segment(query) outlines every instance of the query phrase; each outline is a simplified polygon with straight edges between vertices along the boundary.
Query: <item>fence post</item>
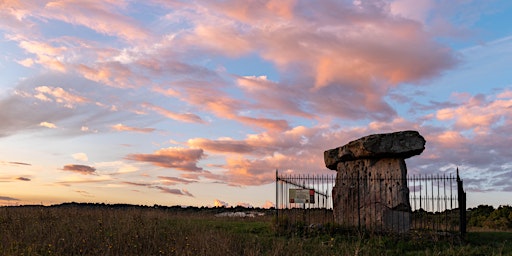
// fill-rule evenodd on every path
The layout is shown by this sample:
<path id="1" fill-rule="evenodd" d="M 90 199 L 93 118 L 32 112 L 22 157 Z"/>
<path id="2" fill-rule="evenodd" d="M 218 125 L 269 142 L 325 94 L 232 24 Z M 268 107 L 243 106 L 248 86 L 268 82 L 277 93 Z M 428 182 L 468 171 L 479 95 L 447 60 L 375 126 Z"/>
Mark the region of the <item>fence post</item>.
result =
<path id="1" fill-rule="evenodd" d="M 463 188 L 463 182 L 460 178 L 459 173 L 459 171 L 457 167 L 457 182 L 458 198 L 459 210 L 460 234 L 463 236 L 466 232 L 466 194 Z"/>
<path id="2" fill-rule="evenodd" d="M 358 231 L 361 232 L 361 210 L 360 199 L 361 195 L 360 186 L 361 178 L 358 170 L 357 175 L 357 203 L 358 221 Z"/>
<path id="3" fill-rule="evenodd" d="M 279 225 L 279 219 L 278 204 L 279 203 L 278 201 L 279 191 L 278 186 L 279 180 L 278 173 L 278 169 L 276 169 L 276 177 L 275 175 L 276 189 L 275 191 L 276 195 L 276 202 L 275 206 L 276 214 L 276 223 L 278 227 Z"/>

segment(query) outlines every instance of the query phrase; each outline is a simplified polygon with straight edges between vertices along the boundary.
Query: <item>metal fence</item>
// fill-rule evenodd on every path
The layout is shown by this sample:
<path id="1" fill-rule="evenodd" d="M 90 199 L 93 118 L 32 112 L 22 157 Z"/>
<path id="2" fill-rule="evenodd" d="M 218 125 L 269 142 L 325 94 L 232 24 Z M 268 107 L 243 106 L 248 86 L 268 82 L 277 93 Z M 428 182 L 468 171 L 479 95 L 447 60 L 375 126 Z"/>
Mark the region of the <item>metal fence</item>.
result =
<path id="1" fill-rule="evenodd" d="M 399 211 L 391 211 L 386 217 L 377 213 L 382 210 L 378 197 L 388 192 L 384 184 L 400 181 L 404 182 L 403 178 L 399 179 L 375 177 L 348 178 L 338 177 L 334 174 L 284 174 L 276 171 L 276 200 L 277 224 L 282 227 L 290 229 L 301 227 L 313 227 L 336 223 L 346 227 L 361 230 L 380 230 L 415 231 L 422 230 L 456 232 L 465 233 L 466 225 L 466 195 L 463 189 L 463 185 L 457 171 L 457 175 L 412 175 L 405 178 L 408 189 L 409 206 Z M 332 191 L 336 183 L 348 184 L 355 189 L 346 195 L 338 195 L 344 199 L 343 207 L 350 208 L 357 215 L 343 216 L 347 211 L 333 213 L 333 202 Z M 375 199 L 371 198 L 372 204 L 362 206 L 361 201 L 368 201 L 368 197 L 377 197 Z"/>

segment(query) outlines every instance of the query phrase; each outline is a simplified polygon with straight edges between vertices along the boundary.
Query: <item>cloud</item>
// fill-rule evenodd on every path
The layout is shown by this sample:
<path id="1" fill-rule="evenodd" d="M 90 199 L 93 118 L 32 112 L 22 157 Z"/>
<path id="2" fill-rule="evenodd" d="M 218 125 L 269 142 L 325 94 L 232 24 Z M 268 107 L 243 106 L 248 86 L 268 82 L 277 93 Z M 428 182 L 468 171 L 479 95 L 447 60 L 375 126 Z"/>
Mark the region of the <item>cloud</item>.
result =
<path id="1" fill-rule="evenodd" d="M 125 181 L 126 182 L 121 182 L 124 184 L 143 187 L 160 190 L 162 193 L 175 194 L 173 195 L 186 196 L 193 197 L 195 196 L 186 189 L 176 189 L 165 187 L 161 185 L 157 185 L 150 183 L 135 182 Z M 172 180 L 172 178 L 168 177 L 164 177 L 163 181 L 161 183 L 165 185 L 174 185 L 178 183 L 176 182 L 167 182 L 166 179 L 168 179 Z M 187 184 L 189 183 L 184 183 Z"/>
<path id="2" fill-rule="evenodd" d="M 117 124 L 110 127 L 113 128 L 111 129 L 118 131 L 129 131 L 143 133 L 150 133 L 156 130 L 153 128 L 141 128 L 128 126 L 121 124 Z"/>
<path id="3" fill-rule="evenodd" d="M 76 3 L 72 1 L 63 1 L 57 2 L 53 1 L 46 4 L 40 11 L 38 15 L 46 18 L 59 20 L 67 23 L 84 26 L 101 34 L 116 36 L 128 41 L 137 41 L 146 39 L 151 35 L 136 21 L 118 12 L 126 8 L 126 3 L 122 2 L 84 2 Z M 73 17 L 68 16 L 69 13 L 74 13 Z"/>
<path id="4" fill-rule="evenodd" d="M 217 207 L 229 207 L 229 204 L 225 202 L 218 199 L 215 199 L 214 202 L 214 206 Z"/>
<path id="5" fill-rule="evenodd" d="M 423 23 L 427 21 L 428 16 L 430 12 L 434 7 L 435 3 L 431 0 L 396 0 L 390 3 L 390 10 L 393 15 L 395 15 L 411 19 L 416 20 Z"/>
<path id="6" fill-rule="evenodd" d="M 237 206 L 239 206 L 247 208 L 254 208 L 254 206 L 248 203 L 240 202 L 239 203 L 238 201 Z"/>
<path id="7" fill-rule="evenodd" d="M 159 180 L 160 178 L 160 183 L 161 183 L 165 185 L 171 185 L 184 184 L 188 184 L 197 182 L 197 180 L 193 180 L 180 178 L 174 177 L 162 176 L 158 176 Z"/>
<path id="8" fill-rule="evenodd" d="M 280 83 L 268 80 L 266 76 L 245 76 L 237 78 L 237 85 L 251 98 L 255 100 L 255 103 L 251 105 L 252 108 L 263 109 L 270 111 L 278 109 L 284 113 L 295 116 L 309 118 L 313 118 L 314 114 L 311 111 L 311 107 L 304 103 L 307 102 L 307 97 L 304 97 L 303 92 L 305 88 L 301 88 L 302 86 L 292 85 L 282 82 Z M 273 91 L 274 93 L 269 94 L 268 91 Z M 282 95 L 285 91 L 286 95 Z"/>
<path id="9" fill-rule="evenodd" d="M 84 122 L 87 122 L 87 126 L 103 125 L 105 123 L 111 123 L 123 115 L 121 112 L 113 112 L 100 102 L 115 102 L 115 98 L 109 95 L 112 93 L 92 82 L 76 76 L 63 74 L 47 73 L 42 75 L 38 75 L 21 80 L 13 89 L 6 92 L 5 97 L 0 98 L 0 108 L 4 110 L 0 112 L 0 118 L 5 121 L 0 123 L 0 136 L 4 137 L 28 131 L 44 131 L 40 128 L 57 128 L 57 122 L 59 129 L 61 135 L 78 134 L 84 134 L 80 129 L 84 126 Z M 73 97 L 83 97 L 76 95 L 83 94 L 90 94 L 92 90 L 95 97 L 94 100 L 73 100 Z M 40 84 L 58 85 L 56 86 L 46 86 L 47 89 L 42 90 Z M 66 88 L 61 91 L 55 88 Z M 40 93 L 35 89 L 39 87 Z M 70 97 L 71 92 L 75 92 Z M 126 113 L 123 117 L 127 117 Z M 89 129 L 93 131 L 96 129 Z"/>
<path id="10" fill-rule="evenodd" d="M 176 113 L 172 111 L 170 111 L 161 107 L 155 106 L 151 104 L 145 102 L 142 106 L 147 109 L 149 109 L 158 113 L 159 114 L 171 119 L 184 122 L 193 123 L 198 123 L 202 124 L 206 123 L 202 118 L 197 115 L 190 113 Z"/>
<path id="11" fill-rule="evenodd" d="M 30 163 L 20 162 L 8 162 L 0 161 L 0 164 L 7 165 L 27 166 L 31 166 L 31 164 Z"/>
<path id="12" fill-rule="evenodd" d="M 99 168 L 107 172 L 111 172 L 112 175 L 117 174 L 122 174 L 131 173 L 139 171 L 139 167 L 136 166 L 131 164 L 126 163 L 122 161 L 113 161 L 111 162 L 100 162 L 95 164 L 97 168 Z"/>
<path id="13" fill-rule="evenodd" d="M 165 187 L 159 186 L 154 186 L 154 188 L 159 189 L 161 192 L 170 194 L 179 195 L 185 196 L 194 197 L 188 190 L 184 189 L 173 189 Z"/>
<path id="14" fill-rule="evenodd" d="M 135 88 L 139 86 L 149 82 L 148 78 L 141 75 L 137 75 L 137 72 L 130 67 L 130 65 L 123 64 L 119 62 L 116 61 L 112 62 L 104 62 L 96 64 L 93 66 L 88 66 L 84 64 L 78 64 L 76 69 L 83 77 L 96 82 L 116 88 Z M 112 55 L 114 53 L 109 53 Z"/>
<path id="15" fill-rule="evenodd" d="M 156 166 L 167 168 L 172 168 L 177 169 L 182 171 L 193 172 L 199 172 L 204 170 L 196 165 L 198 161 L 205 157 L 202 149 L 191 149 L 175 147 L 171 147 L 169 148 L 164 148 L 156 151 L 152 154 L 130 154 L 125 157 L 126 159 L 135 161 L 146 162 L 150 163 Z"/>
<path id="16" fill-rule="evenodd" d="M 59 47 L 55 47 L 47 43 L 33 40 L 28 40 L 23 37 L 17 38 L 10 38 L 19 41 L 19 47 L 30 53 L 36 55 L 36 59 L 30 59 L 30 61 L 25 60 L 24 63 L 27 64 L 33 62 L 37 63 L 46 68 L 57 71 L 62 72 L 66 72 L 66 66 L 60 59 L 61 54 L 66 53 L 67 48 L 63 46 Z"/>
<path id="17" fill-rule="evenodd" d="M 72 154 L 72 156 L 74 159 L 79 161 L 86 162 L 88 161 L 88 157 L 87 154 L 83 153 L 74 153 L 76 154 Z"/>
<path id="18" fill-rule="evenodd" d="M 259 15 L 270 18 L 268 24 L 278 24 L 272 27 L 263 28 L 256 17 L 233 15 L 233 4 L 239 11 L 249 7 L 250 3 L 236 3 L 229 0 L 229 4 L 205 3 L 211 7 L 208 18 L 195 21 L 200 22 L 193 36 L 209 39 L 200 42 L 205 46 L 229 55 L 234 51 L 242 54 L 254 49 L 259 49 L 264 57 L 287 69 L 300 60 L 307 66 L 312 67 L 310 75 L 315 76 L 315 87 L 323 87 L 338 81 L 362 84 L 366 83 L 373 75 L 394 84 L 406 81 L 409 82 L 431 76 L 454 64 L 455 59 L 448 49 L 432 41 L 427 33 L 421 29 L 421 23 L 399 18 L 389 12 L 388 8 L 384 6 L 327 2 L 320 4 L 307 6 L 300 4 L 291 5 L 286 9 L 295 11 L 288 16 L 275 16 L 271 9 L 259 8 Z M 217 21 L 220 25 L 212 27 L 203 23 Z M 236 26 L 240 24 L 246 25 L 244 32 Z M 370 40 L 377 36 L 382 40 Z M 234 45 L 229 49 L 224 45 Z M 391 58 L 394 62 L 385 62 Z"/>
<path id="19" fill-rule="evenodd" d="M 84 190 L 76 190 L 73 192 L 75 192 L 85 197 L 93 197 L 95 196 L 90 193 Z"/>
<path id="20" fill-rule="evenodd" d="M 136 186 L 146 187 L 150 187 L 153 185 L 149 183 L 137 182 L 123 181 L 122 184 L 124 184 Z"/>
<path id="21" fill-rule="evenodd" d="M 275 207 L 275 202 L 272 202 L 267 200 L 262 207 L 263 208 L 268 209 L 274 207 Z"/>
<path id="22" fill-rule="evenodd" d="M 43 121 L 45 122 L 42 122 L 38 125 L 40 126 L 52 129 L 54 129 L 58 127 L 54 124 L 49 122 Z"/>
<path id="23" fill-rule="evenodd" d="M 72 184 L 77 184 L 98 183 L 109 182 L 113 181 L 112 177 L 108 175 L 89 175 L 85 176 L 80 173 L 80 175 L 74 175 L 62 178 L 60 181 L 56 182 L 56 184 L 67 186 L 69 186 Z"/>
<path id="24" fill-rule="evenodd" d="M 21 181 L 31 181 L 31 178 L 25 177 L 16 177 L 8 176 L 6 177 L 0 177 L 0 182 L 4 182 Z"/>
<path id="25" fill-rule="evenodd" d="M 261 148 L 256 145 L 250 145 L 250 142 L 242 141 L 235 140 L 230 138 L 221 138 L 217 140 L 211 140 L 203 138 L 193 138 L 195 139 L 190 139 L 186 142 L 190 147 L 197 148 L 201 148 L 208 151 L 213 152 L 228 153 L 232 153 L 245 154 L 250 153 L 254 154 Z"/>
<path id="26" fill-rule="evenodd" d="M 62 169 L 62 170 L 67 171 L 76 172 L 82 174 L 94 174 L 96 170 L 95 168 L 90 166 L 85 165 L 81 165 L 71 164 L 69 165 L 65 165 Z"/>
<path id="27" fill-rule="evenodd" d="M 445 120 L 455 120 L 455 128 L 462 130 L 471 130 L 477 133 L 481 132 L 486 133 L 488 128 L 491 128 L 491 125 L 496 123 L 501 120 L 509 120 L 512 116 L 510 113 L 510 109 L 512 109 L 512 97 L 507 97 L 507 94 L 503 93 L 497 98 L 491 99 L 487 99 L 482 95 L 477 95 L 468 99 L 467 103 L 459 107 L 440 109 L 436 114 L 437 119 L 444 121 Z"/>
<path id="28" fill-rule="evenodd" d="M 34 89 L 38 93 L 34 97 L 43 101 L 54 101 L 63 105 L 68 108 L 73 108 L 75 104 L 79 104 L 89 102 L 89 100 L 83 97 L 75 95 L 59 87 L 40 86 Z"/>
<path id="29" fill-rule="evenodd" d="M 0 7 L 0 26 L 10 53 L 4 59 L 27 75 L 3 92 L 0 101 L 0 137 L 29 132 L 49 133 L 47 128 L 58 128 L 59 134 L 100 138 L 107 132 L 129 145 L 140 145 L 125 133 L 111 134 L 111 130 L 143 133 L 135 137 L 151 135 L 147 143 L 174 140 L 188 148 L 163 148 L 147 154 L 126 154 L 125 159 L 137 162 L 133 165 L 118 161 L 95 164 L 96 168 L 84 165 L 65 165 L 63 170 L 86 174 L 96 173 L 95 168 L 119 175 L 138 171 L 140 163 L 185 171 L 178 177 L 158 176 L 159 180 L 144 186 L 165 192 L 165 185 L 186 184 L 205 180 L 237 186 L 273 183 L 275 169 L 295 173 L 324 172 L 322 152 L 368 134 L 410 129 L 419 130 L 427 139 L 427 148 L 422 155 L 408 160 L 415 172 L 430 173 L 457 163 L 472 171 L 466 173 L 477 186 L 484 187 L 495 173 L 504 173 L 503 179 L 509 176 L 507 162 L 512 157 L 509 148 L 511 89 L 489 94 L 454 93 L 450 99 L 436 98 L 418 101 L 417 96 L 430 97 L 431 81 L 467 59 L 439 40 L 438 35 L 463 36 L 465 25 L 449 23 L 474 21 L 484 10 L 466 9 L 466 3 L 443 3 L 426 0 L 368 1 L 323 1 L 319 3 L 292 0 L 246 1 L 198 1 L 146 3 L 121 1 L 85 2 L 62 1 L 42 2 L 1 2 Z M 113 178 L 77 175 L 68 182 L 96 182 Z M 134 10 L 144 10 L 156 7 L 162 11 L 141 19 L 132 15 Z M 87 154 L 71 155 L 76 161 L 88 161 Z M 157 128 L 135 127 L 140 123 L 162 125 Z M 449 12 L 457 12 L 456 22 L 447 19 Z M 408 103 L 413 117 L 402 115 Z M 260 70 L 245 65 L 255 63 L 266 67 Z M 187 195 L 179 189 L 166 192 Z M 9 162 L 15 166 L 23 166 L 22 162 Z M 202 166 L 214 169 L 206 172 Z M 58 28 L 59 33 L 48 33 Z"/>
<path id="30" fill-rule="evenodd" d="M 253 110 L 250 104 L 245 103 L 244 100 L 240 100 L 231 96 L 222 90 L 222 88 L 214 81 L 204 81 L 199 82 L 195 81 L 191 81 L 190 83 L 186 83 L 184 87 L 177 83 L 177 87 L 180 91 L 176 96 L 181 100 L 202 110 L 203 111 L 212 113 L 221 118 L 234 120 L 248 126 L 267 130 L 283 130 L 289 127 L 288 121 L 284 119 L 280 119 L 261 117 L 254 117 L 244 114 Z M 156 91 L 161 91 L 164 89 L 161 88 Z M 152 107 L 153 108 L 158 110 L 158 108 Z M 152 106 L 145 104 L 149 107 Z"/>
<path id="31" fill-rule="evenodd" d="M 30 19 L 26 19 L 27 16 L 30 16 L 33 9 L 37 9 L 37 4 L 32 2 L 14 1 L 4 1 L 0 3 L 0 10 L 2 21 L 0 24 L 0 28 L 8 31 L 20 29 L 24 28 L 28 28 L 34 25 L 34 22 L 30 21 Z"/>
<path id="32" fill-rule="evenodd" d="M 20 201 L 20 199 L 11 197 L 4 196 L 0 196 L 0 200 L 5 201 Z"/>
<path id="33" fill-rule="evenodd" d="M 212 153 L 218 153 L 225 158 L 225 164 L 217 166 L 224 171 L 214 174 L 202 174 L 206 178 L 237 186 L 242 185 L 259 185 L 274 182 L 276 169 L 285 170 L 293 170 L 299 173 L 315 170 L 321 171 L 324 165 L 322 152 L 330 147 L 337 147 L 336 141 L 343 141 L 342 138 L 350 138 L 351 131 L 334 132 L 328 127 L 321 126 L 310 128 L 302 126 L 298 126 L 282 132 L 266 132 L 248 135 L 244 140 L 237 140 L 230 138 L 222 138 L 215 140 L 211 140 L 200 138 L 191 139 L 187 142 L 189 146 L 200 148 Z"/>
<path id="34" fill-rule="evenodd" d="M 397 114 L 383 99 L 387 90 L 399 84 L 419 82 L 433 78 L 441 72 L 454 66 L 459 61 L 456 53 L 431 39 L 430 35 L 422 29 L 422 23 L 410 19 L 397 17 L 385 6 L 340 4 L 328 1 L 318 5 L 307 6 L 303 3 L 288 3 L 282 5 L 285 10 L 293 10 L 286 15 L 276 16 L 272 8 L 261 6 L 257 9 L 258 19 L 249 14 L 241 15 L 241 10 L 253 9 L 250 2 L 238 3 L 229 0 L 226 4 L 214 3 L 203 3 L 208 6 L 208 11 L 202 11 L 200 17 L 191 15 L 183 18 L 193 20 L 198 28 L 185 41 L 190 42 L 198 42 L 209 51 L 228 56 L 248 54 L 256 50 L 263 59 L 278 66 L 284 79 L 280 82 L 274 83 L 256 76 L 240 77 L 237 81 L 248 96 L 261 104 L 252 107 L 259 109 L 278 109 L 288 114 L 302 116 L 313 116 L 317 113 L 345 118 L 358 119 L 374 118 L 385 119 Z M 238 116 L 231 110 L 235 107 L 224 104 L 223 112 L 218 108 L 207 107 L 219 114 L 223 113 Z M 258 22 L 262 16 L 270 19 L 264 25 Z M 230 101 L 239 105 L 238 109 L 244 109 L 243 105 L 235 101 Z M 222 24 L 213 28 L 206 23 Z M 209 100 L 197 101 L 208 105 Z M 186 96 L 188 103 L 192 101 L 190 96 Z M 208 96 L 199 94 L 200 98 L 204 99 Z M 258 86 L 267 90 L 257 90 Z M 273 90 L 272 94 L 267 94 L 268 90 Z M 221 102 L 227 102 L 220 96 Z M 376 36 L 381 40 L 373 40 Z M 239 122 L 251 121 L 247 119 Z"/>

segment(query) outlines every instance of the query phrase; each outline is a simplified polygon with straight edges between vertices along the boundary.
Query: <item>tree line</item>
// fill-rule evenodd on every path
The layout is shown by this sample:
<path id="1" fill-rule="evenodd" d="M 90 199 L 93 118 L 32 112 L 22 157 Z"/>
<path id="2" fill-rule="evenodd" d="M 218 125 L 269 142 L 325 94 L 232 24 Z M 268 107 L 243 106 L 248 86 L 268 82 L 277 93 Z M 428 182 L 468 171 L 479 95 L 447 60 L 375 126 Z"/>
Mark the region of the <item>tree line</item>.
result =
<path id="1" fill-rule="evenodd" d="M 499 206 L 496 210 L 493 206 L 487 205 L 480 205 L 474 208 L 470 208 L 467 210 L 468 222 L 468 227 L 472 227 L 489 229 L 496 230 L 512 230 L 512 206 L 507 205 L 503 206 Z"/>

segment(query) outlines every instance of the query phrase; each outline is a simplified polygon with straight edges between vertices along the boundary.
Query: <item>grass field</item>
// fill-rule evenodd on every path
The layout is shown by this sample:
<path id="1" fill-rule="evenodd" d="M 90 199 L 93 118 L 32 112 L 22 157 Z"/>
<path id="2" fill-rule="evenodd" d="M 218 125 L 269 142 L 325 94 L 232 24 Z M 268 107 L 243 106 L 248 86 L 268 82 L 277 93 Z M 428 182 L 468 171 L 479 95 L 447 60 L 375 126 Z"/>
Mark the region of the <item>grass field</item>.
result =
<path id="1" fill-rule="evenodd" d="M 512 232 L 480 232 L 468 233 L 466 239 L 462 240 L 455 236 L 440 236 L 426 233 L 414 234 L 406 237 L 372 236 L 343 232 L 323 232 L 278 234 L 273 224 L 271 212 L 264 216 L 249 218 L 215 217 L 215 213 L 231 209 L 208 209 L 198 210 L 176 209 L 158 209 L 147 207 L 108 207 L 62 206 L 58 207 L 27 206 L 23 207 L 0 207 L 0 255 L 373 255 L 512 255 Z"/>

